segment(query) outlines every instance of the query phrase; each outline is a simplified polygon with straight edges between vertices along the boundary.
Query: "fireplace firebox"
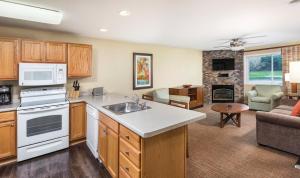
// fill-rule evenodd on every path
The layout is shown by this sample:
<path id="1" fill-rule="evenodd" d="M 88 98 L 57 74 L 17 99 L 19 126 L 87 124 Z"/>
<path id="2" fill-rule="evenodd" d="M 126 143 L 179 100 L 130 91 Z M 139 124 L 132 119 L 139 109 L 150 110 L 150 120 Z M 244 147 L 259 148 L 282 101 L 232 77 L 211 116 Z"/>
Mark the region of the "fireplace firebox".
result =
<path id="1" fill-rule="evenodd" d="M 212 103 L 233 103 L 234 101 L 234 85 L 212 85 Z"/>

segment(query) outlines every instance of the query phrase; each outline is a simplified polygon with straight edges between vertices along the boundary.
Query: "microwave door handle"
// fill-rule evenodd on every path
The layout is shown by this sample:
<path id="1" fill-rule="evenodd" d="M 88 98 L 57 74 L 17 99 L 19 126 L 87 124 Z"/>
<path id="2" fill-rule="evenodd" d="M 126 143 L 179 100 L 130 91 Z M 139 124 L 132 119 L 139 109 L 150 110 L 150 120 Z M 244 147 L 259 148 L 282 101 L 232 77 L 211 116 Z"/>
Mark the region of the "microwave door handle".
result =
<path id="1" fill-rule="evenodd" d="M 56 110 L 66 108 L 68 107 L 68 105 L 65 105 L 61 106 L 58 107 L 56 105 L 55 107 L 51 106 L 46 108 L 35 108 L 31 109 L 23 110 L 18 111 L 18 113 L 22 114 L 26 114 L 35 113 L 47 111 Z"/>

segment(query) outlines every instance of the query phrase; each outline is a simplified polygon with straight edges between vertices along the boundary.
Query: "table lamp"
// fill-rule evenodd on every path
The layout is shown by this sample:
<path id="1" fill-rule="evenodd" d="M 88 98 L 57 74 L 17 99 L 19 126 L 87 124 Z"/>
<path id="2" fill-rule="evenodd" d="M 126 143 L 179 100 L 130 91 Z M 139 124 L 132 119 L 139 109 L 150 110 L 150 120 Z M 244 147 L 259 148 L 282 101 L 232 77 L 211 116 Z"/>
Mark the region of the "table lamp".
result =
<path id="1" fill-rule="evenodd" d="M 294 62 L 290 62 L 290 66 L 288 67 L 290 67 L 289 71 L 290 76 L 291 90 L 292 93 L 297 93 L 297 86 L 299 82 L 300 84 L 300 61 L 296 61 Z"/>

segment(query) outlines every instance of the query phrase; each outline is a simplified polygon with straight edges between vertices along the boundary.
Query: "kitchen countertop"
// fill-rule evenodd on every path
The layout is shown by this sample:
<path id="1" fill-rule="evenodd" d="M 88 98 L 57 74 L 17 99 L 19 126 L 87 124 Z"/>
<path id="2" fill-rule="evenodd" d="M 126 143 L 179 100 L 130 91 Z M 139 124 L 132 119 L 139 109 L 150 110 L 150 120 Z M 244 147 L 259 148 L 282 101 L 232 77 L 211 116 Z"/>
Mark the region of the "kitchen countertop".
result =
<path id="1" fill-rule="evenodd" d="M 19 108 L 20 102 L 13 102 L 12 104 L 6 105 L 0 105 L 0 112 L 5 112 L 18 110 L 17 109 L 18 106 Z"/>
<path id="2" fill-rule="evenodd" d="M 83 96 L 76 99 L 69 99 L 70 103 L 85 102 L 95 108 L 99 111 L 107 115 L 113 119 L 126 127 L 130 129 L 142 137 L 145 138 L 151 137 L 159 134 L 194 122 L 202 119 L 206 118 L 206 114 L 204 113 L 194 111 L 155 102 L 145 100 L 141 100 L 147 102 L 147 106 L 151 106 L 151 109 L 120 115 L 115 114 L 104 108 L 103 106 L 120 103 L 131 101 L 131 100 L 121 95 L 115 94 L 108 94 L 101 96 Z"/>

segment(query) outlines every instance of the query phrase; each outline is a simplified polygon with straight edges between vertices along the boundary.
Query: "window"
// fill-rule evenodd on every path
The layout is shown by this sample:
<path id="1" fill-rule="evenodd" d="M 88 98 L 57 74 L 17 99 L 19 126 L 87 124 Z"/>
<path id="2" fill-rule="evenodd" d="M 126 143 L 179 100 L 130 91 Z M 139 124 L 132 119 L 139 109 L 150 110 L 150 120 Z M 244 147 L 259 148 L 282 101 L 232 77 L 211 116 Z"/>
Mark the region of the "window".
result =
<path id="1" fill-rule="evenodd" d="M 282 59 L 281 52 L 275 52 L 271 53 L 252 55 L 246 55 L 245 58 L 245 82 L 248 84 L 282 84 L 283 77 L 282 70 Z"/>

